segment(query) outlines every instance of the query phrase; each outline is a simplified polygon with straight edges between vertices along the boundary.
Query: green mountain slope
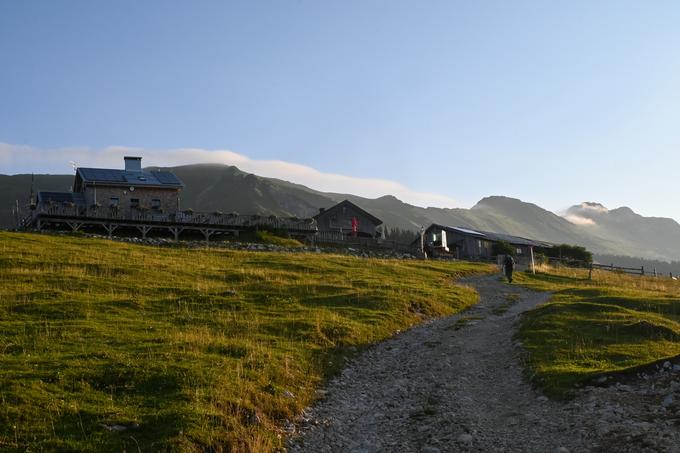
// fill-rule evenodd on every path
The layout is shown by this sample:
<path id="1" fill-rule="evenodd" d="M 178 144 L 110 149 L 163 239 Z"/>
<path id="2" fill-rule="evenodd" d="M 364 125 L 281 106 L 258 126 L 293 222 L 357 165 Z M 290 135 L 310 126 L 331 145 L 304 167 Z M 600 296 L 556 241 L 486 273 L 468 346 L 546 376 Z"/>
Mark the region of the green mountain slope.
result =
<path id="1" fill-rule="evenodd" d="M 0 228 L 13 228 L 16 224 L 16 220 L 12 213 L 13 209 L 18 201 L 22 210 L 27 213 L 27 208 L 30 196 L 32 175 L 27 174 L 11 175 L 0 175 Z M 71 175 L 42 175 L 38 174 L 33 176 L 33 184 L 35 192 L 42 191 L 67 191 L 71 189 L 74 177 Z"/>

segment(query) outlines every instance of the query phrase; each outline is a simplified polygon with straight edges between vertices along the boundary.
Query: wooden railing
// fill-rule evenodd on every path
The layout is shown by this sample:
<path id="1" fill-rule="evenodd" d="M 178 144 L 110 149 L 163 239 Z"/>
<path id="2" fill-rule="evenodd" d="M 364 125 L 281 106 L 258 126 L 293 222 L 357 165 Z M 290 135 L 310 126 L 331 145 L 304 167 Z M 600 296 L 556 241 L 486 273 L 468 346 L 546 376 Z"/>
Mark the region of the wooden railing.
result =
<path id="1" fill-rule="evenodd" d="M 125 211 L 114 208 L 104 207 L 85 207 L 56 204 L 39 206 L 33 211 L 33 218 L 41 216 L 89 219 L 101 219 L 117 221 L 152 222 L 158 222 L 178 224 L 207 225 L 241 228 L 265 228 L 302 231 L 313 233 L 317 232 L 317 225 L 314 219 L 285 218 L 276 216 L 249 215 L 213 213 L 185 211 L 174 213 L 164 213 L 156 209 Z"/>

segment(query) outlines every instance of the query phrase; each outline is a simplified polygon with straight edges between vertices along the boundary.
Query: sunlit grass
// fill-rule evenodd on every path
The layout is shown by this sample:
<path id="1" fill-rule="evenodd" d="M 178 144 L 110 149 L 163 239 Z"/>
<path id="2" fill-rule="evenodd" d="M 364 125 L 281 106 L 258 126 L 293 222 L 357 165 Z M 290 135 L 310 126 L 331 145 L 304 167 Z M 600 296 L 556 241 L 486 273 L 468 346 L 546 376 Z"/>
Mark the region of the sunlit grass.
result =
<path id="1" fill-rule="evenodd" d="M 453 283 L 460 276 L 492 270 L 477 264 L 364 259 L 335 255 L 244 252 L 215 249 L 154 248 L 106 241 L 32 234 L 0 233 L 0 449 L 64 451 L 156 451 L 160 450 L 267 451 L 282 445 L 281 426 L 312 401 L 315 387 L 328 375 L 343 365 L 346 354 L 431 317 L 452 314 L 477 301 L 475 291 Z M 125 430 L 108 429 L 117 424 Z"/>
<path id="2" fill-rule="evenodd" d="M 535 275 L 527 273 L 518 275 L 517 282 L 531 288 L 553 292 L 551 302 L 524 315 L 519 336 L 529 353 L 527 365 L 531 374 L 546 391 L 556 396 L 566 396 L 574 386 L 600 375 L 619 372 L 680 354 L 680 284 L 674 279 L 632 276 L 604 271 L 593 271 L 591 280 L 587 279 L 590 271 L 584 269 L 554 268 L 545 267 Z"/>

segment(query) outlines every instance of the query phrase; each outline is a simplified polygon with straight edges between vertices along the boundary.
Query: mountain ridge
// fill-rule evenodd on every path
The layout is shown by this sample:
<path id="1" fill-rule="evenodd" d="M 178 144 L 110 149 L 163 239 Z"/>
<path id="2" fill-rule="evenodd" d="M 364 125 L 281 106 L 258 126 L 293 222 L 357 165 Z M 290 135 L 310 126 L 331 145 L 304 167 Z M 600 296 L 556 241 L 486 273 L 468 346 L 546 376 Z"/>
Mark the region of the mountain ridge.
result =
<path id="1" fill-rule="evenodd" d="M 387 228 L 416 231 L 433 223 L 443 224 L 516 235 L 557 243 L 566 243 L 582 245 L 599 254 L 622 255 L 667 261 L 680 260 L 680 224 L 670 218 L 641 216 L 625 206 L 610 210 L 596 202 L 585 202 L 572 206 L 561 216 L 545 209 L 536 204 L 505 196 L 497 195 L 484 197 L 469 209 L 455 208 L 420 207 L 408 204 L 392 195 L 386 195 L 373 199 L 350 194 L 321 192 L 297 183 L 279 179 L 263 177 L 242 171 L 235 166 L 216 164 L 196 164 L 173 167 L 153 167 L 174 172 L 187 185 L 180 195 L 183 210 L 190 207 L 198 211 L 216 211 L 285 216 L 310 217 L 318 213 L 319 208 L 327 208 L 345 199 L 352 201 L 382 220 Z M 0 175 L 0 227 L 10 228 L 15 224 L 10 212 L 17 199 L 23 206 L 27 205 L 31 184 L 31 175 Z M 73 179 L 72 175 L 35 175 L 34 191 L 49 190 L 69 190 Z"/>

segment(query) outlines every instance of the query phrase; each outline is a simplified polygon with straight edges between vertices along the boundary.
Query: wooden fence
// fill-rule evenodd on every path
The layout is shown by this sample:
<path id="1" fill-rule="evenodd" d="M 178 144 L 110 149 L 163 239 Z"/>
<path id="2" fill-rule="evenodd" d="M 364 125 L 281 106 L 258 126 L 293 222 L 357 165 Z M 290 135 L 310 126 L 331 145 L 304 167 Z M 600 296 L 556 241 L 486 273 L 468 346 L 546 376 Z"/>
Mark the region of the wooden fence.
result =
<path id="1" fill-rule="evenodd" d="M 416 251 L 415 247 L 405 243 L 379 238 L 356 236 L 347 235 L 347 234 L 334 231 L 320 231 L 311 237 L 314 243 L 325 244 L 336 244 L 350 247 L 354 246 L 358 247 L 379 248 L 392 250 L 404 253 L 413 253 Z"/>
<path id="2" fill-rule="evenodd" d="M 636 268 L 617 266 L 613 264 L 608 265 L 595 263 L 591 263 L 590 268 L 593 269 L 605 270 L 613 272 L 620 272 L 628 274 L 644 276 L 645 272 L 644 266 L 639 267 L 641 268 Z M 654 274 L 656 277 L 656 270 L 654 270 Z"/>
<path id="3" fill-rule="evenodd" d="M 637 267 L 632 267 L 618 266 L 614 264 L 591 263 L 583 261 L 561 258 L 546 257 L 548 264 L 560 266 L 585 268 L 589 270 L 589 279 L 592 279 L 592 273 L 593 269 L 606 271 L 623 273 L 631 275 L 661 277 L 666 277 L 665 273 L 657 272 L 656 268 L 649 269 L 645 269 L 644 265 Z M 676 278 L 671 271 L 667 276 L 670 278 Z"/>

